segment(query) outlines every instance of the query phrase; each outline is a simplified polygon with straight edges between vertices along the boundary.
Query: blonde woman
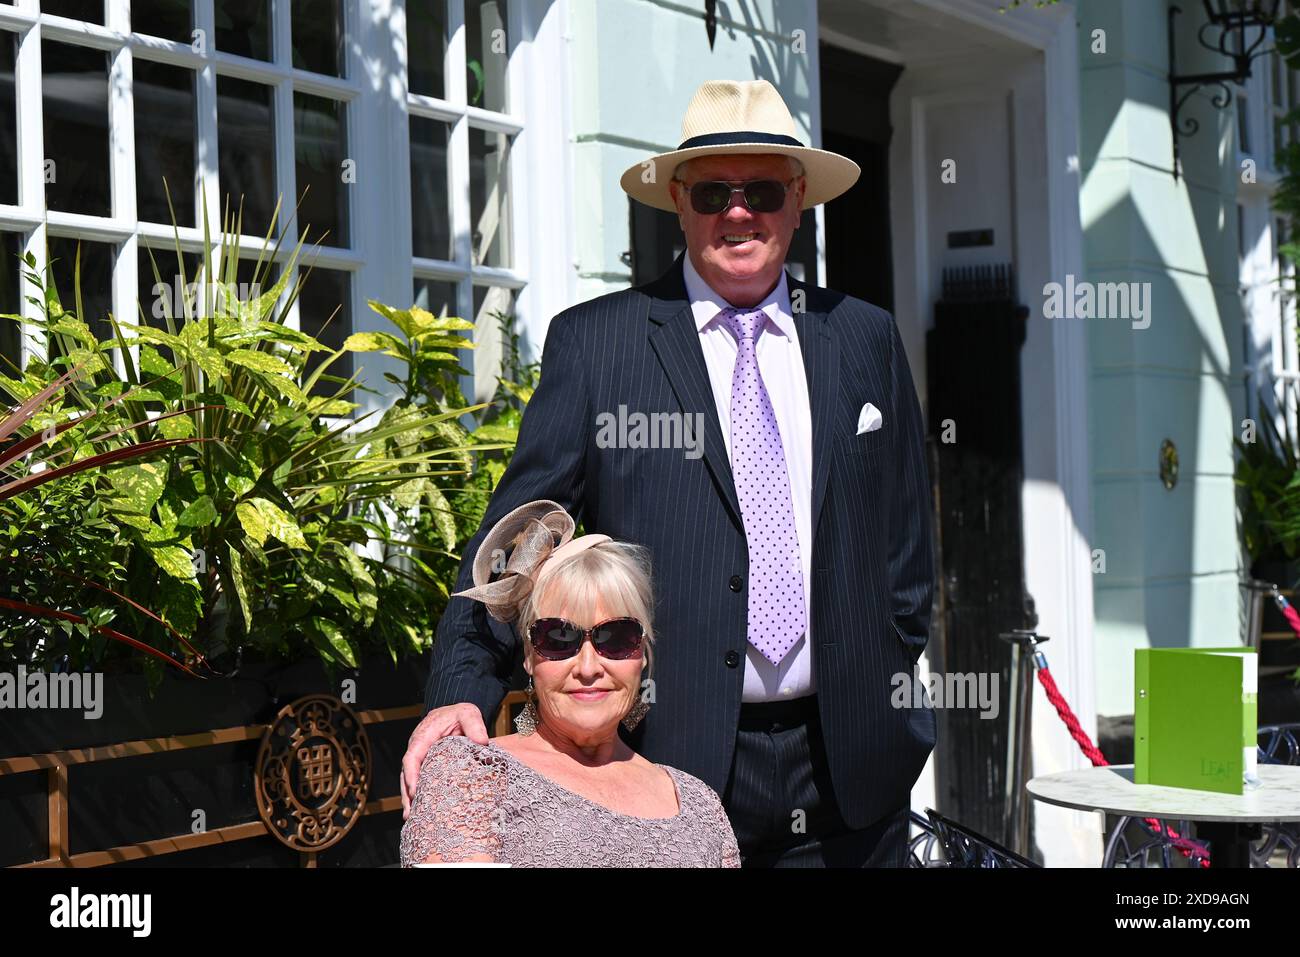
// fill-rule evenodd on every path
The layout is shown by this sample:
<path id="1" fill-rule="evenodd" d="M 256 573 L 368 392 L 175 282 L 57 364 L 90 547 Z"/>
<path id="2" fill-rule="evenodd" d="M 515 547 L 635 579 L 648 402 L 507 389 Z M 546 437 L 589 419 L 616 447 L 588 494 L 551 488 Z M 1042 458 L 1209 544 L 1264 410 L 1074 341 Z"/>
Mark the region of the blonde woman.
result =
<path id="1" fill-rule="evenodd" d="M 411 812 L 401 836 L 401 863 L 492 862 L 526 866 L 598 866 L 737 867 L 741 865 L 735 837 L 717 793 L 693 775 L 645 760 L 618 737 L 618 725 L 634 728 L 647 709 L 641 682 L 652 673 L 652 595 L 645 550 L 598 534 L 573 538 L 574 522 L 557 503 L 540 500 L 517 508 L 495 525 L 475 555 L 474 587 L 460 594 L 482 601 L 497 620 L 515 623 L 524 641 L 524 666 L 529 676 L 529 702 L 514 724 L 519 732 L 479 745 L 460 735 L 441 738 L 425 756 Z"/>

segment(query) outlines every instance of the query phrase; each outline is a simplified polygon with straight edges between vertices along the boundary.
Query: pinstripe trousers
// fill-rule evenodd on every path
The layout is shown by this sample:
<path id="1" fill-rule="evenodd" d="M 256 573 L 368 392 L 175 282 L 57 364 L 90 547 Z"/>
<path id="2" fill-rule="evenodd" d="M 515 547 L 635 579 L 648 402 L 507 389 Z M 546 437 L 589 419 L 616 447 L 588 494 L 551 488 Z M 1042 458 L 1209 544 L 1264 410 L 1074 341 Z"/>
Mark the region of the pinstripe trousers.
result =
<path id="1" fill-rule="evenodd" d="M 906 867 L 909 807 L 896 809 L 864 829 L 850 829 L 842 819 L 832 788 L 815 695 L 787 701 L 742 704 L 734 758 L 723 801 L 737 839 L 744 867 Z"/>

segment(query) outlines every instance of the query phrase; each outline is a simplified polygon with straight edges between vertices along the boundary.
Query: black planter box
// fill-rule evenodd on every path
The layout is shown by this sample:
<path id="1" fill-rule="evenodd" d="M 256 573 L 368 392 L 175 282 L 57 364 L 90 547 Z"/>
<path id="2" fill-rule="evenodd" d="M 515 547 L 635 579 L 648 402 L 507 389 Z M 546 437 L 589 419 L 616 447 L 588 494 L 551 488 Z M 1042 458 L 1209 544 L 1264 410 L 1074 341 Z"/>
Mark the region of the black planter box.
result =
<path id="1" fill-rule="evenodd" d="M 355 680 L 355 702 L 347 702 L 356 712 L 421 705 L 428 663 L 422 658 L 393 661 L 383 654 L 363 659 L 359 670 L 338 671 L 331 680 L 318 660 L 244 666 L 235 677 L 198 680 L 167 674 L 152 698 L 141 675 L 104 675 L 102 716 L 88 721 L 81 711 L 7 710 L 0 714 L 0 759 L 272 722 L 280 708 L 307 694 L 326 693 L 343 697 L 344 680 Z M 253 791 L 253 771 L 260 741 L 255 740 L 80 764 L 69 767 L 69 851 L 71 855 L 166 837 L 229 826 L 258 820 Z M 0 867 L 47 858 L 47 772 L 38 771 L 0 775 Z M 300 866 L 300 855 L 268 835 L 128 862 L 118 866 Z M 342 841 L 317 856 L 317 867 L 395 865 L 402 818 L 399 811 L 363 816 Z M 397 795 L 401 758 L 417 717 L 366 725 L 372 753 L 372 779 L 368 801 Z"/>

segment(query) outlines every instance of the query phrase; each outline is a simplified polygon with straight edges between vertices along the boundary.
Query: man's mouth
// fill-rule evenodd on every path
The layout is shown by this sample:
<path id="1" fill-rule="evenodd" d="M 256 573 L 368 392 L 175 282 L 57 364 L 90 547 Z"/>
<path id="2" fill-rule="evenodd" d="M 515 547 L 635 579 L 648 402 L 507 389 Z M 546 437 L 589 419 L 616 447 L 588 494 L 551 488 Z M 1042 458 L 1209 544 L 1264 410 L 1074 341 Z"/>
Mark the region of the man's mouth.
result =
<path id="1" fill-rule="evenodd" d="M 726 243 L 733 246 L 756 240 L 758 236 L 758 232 L 748 232 L 746 233 L 740 233 L 724 234 L 723 238 Z"/>

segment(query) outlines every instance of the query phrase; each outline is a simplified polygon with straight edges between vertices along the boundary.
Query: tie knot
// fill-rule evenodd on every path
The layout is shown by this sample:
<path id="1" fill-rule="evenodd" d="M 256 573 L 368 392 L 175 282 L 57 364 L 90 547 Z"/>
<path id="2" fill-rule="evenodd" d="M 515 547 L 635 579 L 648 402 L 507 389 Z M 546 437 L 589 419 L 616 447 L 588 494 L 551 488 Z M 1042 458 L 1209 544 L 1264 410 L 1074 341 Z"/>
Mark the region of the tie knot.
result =
<path id="1" fill-rule="evenodd" d="M 761 310 L 742 310 L 727 306 L 721 313 L 724 322 L 739 342 L 752 342 L 760 331 L 763 323 L 766 319 L 766 313 Z"/>

